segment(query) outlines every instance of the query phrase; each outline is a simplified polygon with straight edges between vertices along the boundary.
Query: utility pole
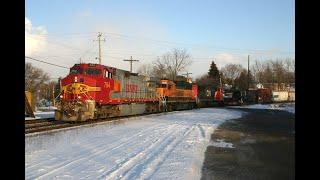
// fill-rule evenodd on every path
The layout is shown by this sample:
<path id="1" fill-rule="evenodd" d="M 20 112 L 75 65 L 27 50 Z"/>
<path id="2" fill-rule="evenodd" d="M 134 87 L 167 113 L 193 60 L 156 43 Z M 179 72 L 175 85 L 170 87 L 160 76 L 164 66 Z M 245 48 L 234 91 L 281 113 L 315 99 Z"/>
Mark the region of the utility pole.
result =
<path id="1" fill-rule="evenodd" d="M 55 106 L 55 96 L 54 95 L 55 91 L 54 90 L 55 86 L 52 82 L 53 85 L 52 90 L 52 98 L 53 106 Z"/>
<path id="2" fill-rule="evenodd" d="M 182 75 L 186 75 L 187 76 L 187 80 L 190 84 L 189 79 L 189 74 L 193 74 L 188 72 L 186 74 L 182 74 Z"/>
<path id="3" fill-rule="evenodd" d="M 99 64 L 101 64 L 102 58 L 101 52 L 102 54 L 101 49 L 101 41 L 103 41 L 105 42 L 105 38 L 102 40 L 101 39 L 102 34 L 103 33 L 99 32 L 97 38 L 98 36 L 98 40 L 97 40 L 99 44 Z"/>
<path id="4" fill-rule="evenodd" d="M 139 62 L 138 61 L 140 60 L 133 60 L 131 55 L 131 58 L 128 60 L 126 59 L 122 61 L 129 61 L 130 63 L 130 71 L 132 74 L 132 63 L 135 61 Z"/>
<path id="5" fill-rule="evenodd" d="M 250 55 L 248 55 L 248 69 L 247 76 L 248 90 L 250 87 L 250 76 L 249 78 L 250 74 L 249 65 L 249 61 Z"/>
<path id="6" fill-rule="evenodd" d="M 220 86 L 222 89 L 222 82 L 221 77 L 221 73 L 219 73 Z"/>
<path id="7" fill-rule="evenodd" d="M 189 74 L 193 74 L 188 72 L 186 74 L 182 74 L 182 75 L 186 75 L 187 77 L 188 78 L 189 78 Z"/>

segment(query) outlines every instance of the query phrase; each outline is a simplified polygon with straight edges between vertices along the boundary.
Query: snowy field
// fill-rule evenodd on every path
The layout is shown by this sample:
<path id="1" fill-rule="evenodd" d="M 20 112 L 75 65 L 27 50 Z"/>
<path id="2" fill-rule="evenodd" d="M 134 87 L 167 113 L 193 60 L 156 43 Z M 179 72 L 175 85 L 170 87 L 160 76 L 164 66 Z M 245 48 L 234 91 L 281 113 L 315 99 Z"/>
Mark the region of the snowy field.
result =
<path id="1" fill-rule="evenodd" d="M 229 119 L 239 118 L 245 113 L 237 110 L 206 108 L 194 110 L 175 112 L 159 115 L 150 115 L 142 117 L 135 117 L 95 126 L 57 132 L 55 133 L 37 136 L 26 136 L 25 140 L 26 144 L 25 149 L 25 179 L 135 179 L 200 179 L 201 175 L 201 169 L 206 148 L 210 143 L 211 135 L 218 125 Z"/>
<path id="2" fill-rule="evenodd" d="M 282 110 L 295 114 L 295 103 L 284 103 L 280 104 L 258 104 L 243 106 L 234 106 L 234 108 L 243 108 L 260 109 L 269 109 L 278 110 Z"/>

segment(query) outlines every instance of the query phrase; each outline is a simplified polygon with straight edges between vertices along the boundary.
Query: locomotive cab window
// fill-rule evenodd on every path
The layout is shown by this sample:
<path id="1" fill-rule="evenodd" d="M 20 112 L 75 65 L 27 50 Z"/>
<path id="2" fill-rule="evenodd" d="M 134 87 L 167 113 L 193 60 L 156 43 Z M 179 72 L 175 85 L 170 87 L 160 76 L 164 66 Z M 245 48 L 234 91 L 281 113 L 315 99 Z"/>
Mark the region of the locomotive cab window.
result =
<path id="1" fill-rule="evenodd" d="M 159 88 L 167 88 L 167 84 L 157 84 L 156 87 Z"/>
<path id="2" fill-rule="evenodd" d="M 108 78 L 112 78 L 112 73 L 107 71 L 106 69 L 105 73 L 105 77 Z"/>
<path id="3" fill-rule="evenodd" d="M 79 68 L 74 68 L 70 70 L 70 74 L 82 74 L 83 72 L 83 70 Z"/>
<path id="4" fill-rule="evenodd" d="M 90 68 L 86 69 L 86 74 L 91 75 L 97 75 L 101 74 L 101 70 L 99 69 Z"/>

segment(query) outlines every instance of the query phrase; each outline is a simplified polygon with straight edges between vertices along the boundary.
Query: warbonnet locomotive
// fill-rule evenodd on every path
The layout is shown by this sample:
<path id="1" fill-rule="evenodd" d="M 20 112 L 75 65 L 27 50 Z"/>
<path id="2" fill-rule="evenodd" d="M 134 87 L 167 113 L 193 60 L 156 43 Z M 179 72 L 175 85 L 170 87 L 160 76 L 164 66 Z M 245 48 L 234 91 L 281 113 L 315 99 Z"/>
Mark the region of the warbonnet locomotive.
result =
<path id="1" fill-rule="evenodd" d="M 93 119 L 132 115 L 150 113 L 171 110 L 187 109 L 194 108 L 197 102 L 197 85 L 194 84 L 187 87 L 178 87 L 176 83 L 169 80 L 151 81 L 150 77 L 143 76 L 138 74 L 119 69 L 98 64 L 76 64 L 70 68 L 70 74 L 61 80 L 61 86 L 60 101 L 55 112 L 55 119 L 66 121 L 84 121 Z"/>

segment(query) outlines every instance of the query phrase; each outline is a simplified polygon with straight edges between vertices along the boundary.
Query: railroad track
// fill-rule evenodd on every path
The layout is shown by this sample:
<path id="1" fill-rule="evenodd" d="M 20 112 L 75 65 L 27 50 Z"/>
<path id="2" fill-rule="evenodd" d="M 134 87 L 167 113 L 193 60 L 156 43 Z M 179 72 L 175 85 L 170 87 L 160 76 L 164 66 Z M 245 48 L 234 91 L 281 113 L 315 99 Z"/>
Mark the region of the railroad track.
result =
<path id="1" fill-rule="evenodd" d="M 67 128 L 72 127 L 87 125 L 92 124 L 97 124 L 102 122 L 113 121 L 121 119 L 123 119 L 131 117 L 136 117 L 149 115 L 151 114 L 143 114 L 141 115 L 132 115 L 128 116 L 114 117 L 103 119 L 98 119 L 90 121 L 80 122 L 72 123 L 70 122 L 56 121 L 52 118 L 43 119 L 31 120 L 25 121 L 25 134 L 35 133 L 40 132 L 45 132 L 45 131 L 49 132 L 52 130 Z M 168 113 L 166 112 L 162 112 L 158 113 L 151 113 L 154 115 L 158 115 Z"/>
<path id="2" fill-rule="evenodd" d="M 54 121 L 54 119 L 52 118 L 46 118 L 48 119 L 43 119 L 31 120 L 25 121 L 25 134 L 27 134 L 37 132 L 46 131 L 54 129 L 62 128 L 71 126 L 71 124 L 63 122 L 58 121 Z"/>
<path id="3" fill-rule="evenodd" d="M 175 113 L 179 111 L 188 111 L 186 110 L 176 110 L 178 111 L 164 112 L 160 112 L 144 114 L 117 117 L 113 117 L 102 119 L 97 119 L 89 121 L 72 123 L 70 122 L 55 121 L 53 118 L 39 119 L 35 120 L 31 120 L 25 121 L 25 134 L 28 134 L 42 132 L 49 132 L 53 130 L 62 129 L 72 127 L 88 125 L 92 124 L 92 125 L 101 123 L 103 122 L 121 120 L 119 119 L 124 119 L 132 117 L 138 117 L 150 115 L 156 116 L 163 115 L 170 113 Z M 188 109 L 191 110 L 193 109 Z"/>
<path id="4" fill-rule="evenodd" d="M 53 118 L 42 118 L 42 119 L 28 120 L 25 121 L 25 124 L 32 124 L 45 122 L 52 121 L 55 119 Z"/>

